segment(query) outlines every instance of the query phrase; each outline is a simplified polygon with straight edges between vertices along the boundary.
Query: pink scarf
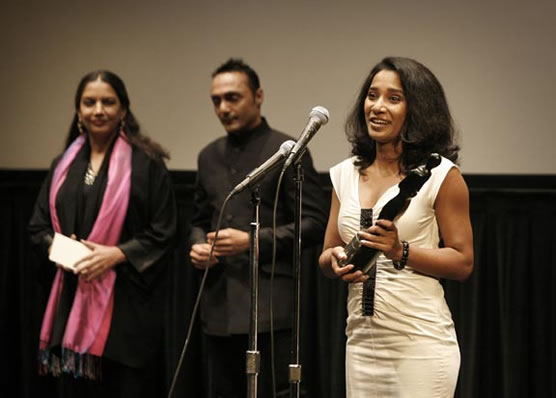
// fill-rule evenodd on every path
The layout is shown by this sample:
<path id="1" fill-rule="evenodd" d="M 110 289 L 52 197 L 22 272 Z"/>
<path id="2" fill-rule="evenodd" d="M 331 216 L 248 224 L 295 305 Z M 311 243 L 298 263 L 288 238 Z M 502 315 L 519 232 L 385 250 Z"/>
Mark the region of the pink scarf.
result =
<path id="1" fill-rule="evenodd" d="M 117 272 L 110 270 L 89 283 L 79 277 L 74 299 L 65 329 L 62 344 L 63 357 L 61 364 L 45 355 L 51 335 L 56 310 L 63 283 L 64 273 L 62 269 L 58 269 L 53 284 L 43 320 L 40 336 L 40 347 L 43 366 L 55 374 L 59 372 L 60 365 L 64 371 L 95 378 L 94 372 L 83 372 L 82 360 L 87 354 L 98 357 L 102 356 L 110 328 L 114 298 L 113 291 Z M 132 149 L 125 136 L 121 131 L 115 142 L 109 163 L 107 184 L 99 212 L 87 240 L 104 245 L 114 245 L 118 243 L 127 210 L 130 192 L 131 164 Z M 55 169 L 52 180 L 49 197 L 51 221 L 55 232 L 62 232 L 56 210 L 56 196 L 65 179 L 73 161 L 85 143 L 86 135 L 82 134 L 69 146 Z"/>

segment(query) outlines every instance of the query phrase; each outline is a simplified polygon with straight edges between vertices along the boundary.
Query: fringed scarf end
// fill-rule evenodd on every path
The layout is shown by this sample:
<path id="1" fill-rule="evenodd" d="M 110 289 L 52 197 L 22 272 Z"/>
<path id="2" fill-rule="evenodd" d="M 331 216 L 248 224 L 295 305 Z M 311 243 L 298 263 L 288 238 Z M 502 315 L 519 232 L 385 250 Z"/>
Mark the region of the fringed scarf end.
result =
<path id="1" fill-rule="evenodd" d="M 70 374 L 77 378 L 84 378 L 90 380 L 101 380 L 101 357 L 85 354 L 80 354 L 68 349 L 62 349 L 62 353 L 61 357 L 50 350 L 39 350 L 39 374 L 42 375 L 52 374 L 53 376 L 58 377 L 63 373 Z"/>

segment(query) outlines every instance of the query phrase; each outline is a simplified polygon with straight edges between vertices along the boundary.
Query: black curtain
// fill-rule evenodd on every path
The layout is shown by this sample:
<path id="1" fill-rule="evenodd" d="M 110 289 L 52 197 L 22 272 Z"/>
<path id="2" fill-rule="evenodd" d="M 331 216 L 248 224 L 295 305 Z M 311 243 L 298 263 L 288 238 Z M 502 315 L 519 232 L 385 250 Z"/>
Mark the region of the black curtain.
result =
<path id="1" fill-rule="evenodd" d="M 462 354 L 462 363 L 457 397 L 556 397 L 555 370 L 556 359 L 554 339 L 556 312 L 555 295 L 553 287 L 556 283 L 556 185 L 552 177 L 549 182 L 553 189 L 476 189 L 471 196 L 471 215 L 474 235 L 475 269 L 469 280 L 462 284 L 451 281 L 445 283 L 446 296 L 454 317 Z"/>
<path id="2" fill-rule="evenodd" d="M 454 318 L 462 355 L 462 363 L 456 397 L 556 397 L 555 372 L 555 303 L 556 231 L 556 176 L 466 176 L 471 194 L 471 216 L 474 234 L 475 270 L 467 282 L 443 281 L 447 299 Z M 0 378 L 2 395 L 27 398 L 52 395 L 54 386 L 52 377 L 38 377 L 36 357 L 40 324 L 54 272 L 30 248 L 26 228 L 40 184 L 46 175 L 44 170 L 0 170 L 0 320 Z M 320 248 L 304 251 L 302 260 L 301 361 L 303 370 L 302 393 L 305 397 L 340 398 L 344 396 L 344 337 L 346 288 L 342 282 L 323 278 L 316 263 Z M 172 381 L 185 339 L 198 289 L 198 274 L 189 263 L 185 245 L 192 208 L 192 187 L 196 173 L 172 171 L 179 209 L 179 241 L 169 273 L 170 283 L 167 306 L 165 371 L 168 389 Z M 197 318 L 177 379 L 174 397 L 202 397 L 204 390 L 202 366 L 203 350 Z M 328 177 L 322 174 L 323 181 L 328 182 Z"/>

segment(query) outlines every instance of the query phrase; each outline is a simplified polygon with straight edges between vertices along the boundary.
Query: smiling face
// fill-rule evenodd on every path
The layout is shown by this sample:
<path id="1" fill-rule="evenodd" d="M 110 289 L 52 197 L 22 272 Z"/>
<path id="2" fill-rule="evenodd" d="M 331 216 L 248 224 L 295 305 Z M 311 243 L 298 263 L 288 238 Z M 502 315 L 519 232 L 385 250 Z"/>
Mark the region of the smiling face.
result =
<path id="1" fill-rule="evenodd" d="M 79 119 L 82 123 L 86 131 L 90 134 L 101 136 L 109 136 L 115 133 L 126 112 L 121 103 L 115 91 L 110 84 L 103 81 L 100 78 L 87 84 L 83 91 L 77 112 Z"/>
<path id="2" fill-rule="evenodd" d="M 248 78 L 244 72 L 223 72 L 213 77 L 211 88 L 211 99 L 213 103 L 215 112 L 225 129 L 229 133 L 233 133 L 238 131 L 251 129 L 257 126 L 261 121 L 260 107 L 263 100 L 263 92 L 259 87 L 254 94 L 249 85 Z"/>
<path id="3" fill-rule="evenodd" d="M 364 103 L 364 110 L 369 136 L 379 143 L 397 142 L 398 138 L 405 121 L 407 113 L 407 104 L 400 78 L 396 71 L 389 70 L 380 70 L 374 77 L 369 87 L 368 93 Z"/>

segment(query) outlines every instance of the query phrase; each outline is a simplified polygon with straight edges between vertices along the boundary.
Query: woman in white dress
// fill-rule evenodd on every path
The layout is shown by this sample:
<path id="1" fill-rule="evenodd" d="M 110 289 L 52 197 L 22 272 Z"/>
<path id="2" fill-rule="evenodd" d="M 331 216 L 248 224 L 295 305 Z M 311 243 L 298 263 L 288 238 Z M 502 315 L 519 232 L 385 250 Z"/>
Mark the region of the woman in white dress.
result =
<path id="1" fill-rule="evenodd" d="M 352 157 L 331 168 L 330 172 L 333 188 L 330 213 L 323 249 L 319 262 L 322 272 L 329 278 L 340 278 L 349 284 L 346 356 L 346 388 L 348 397 L 450 397 L 454 395 L 460 364 L 460 353 L 453 321 L 439 280 L 444 278 L 464 281 L 473 269 L 473 248 L 468 189 L 457 165 L 459 147 L 454 142 L 454 127 L 442 86 L 429 69 L 413 59 L 390 57 L 384 59 L 372 69 L 362 87 L 356 104 L 346 123 L 346 133 L 352 146 Z M 413 169 L 425 163 L 432 153 L 441 154 L 441 161 L 402 214 L 393 221 L 377 219 L 383 206 L 399 193 L 398 183 Z M 345 245 L 358 233 L 362 244 L 381 253 L 374 266 L 365 274 L 351 263 L 341 267 L 338 262 L 346 259 Z"/>

